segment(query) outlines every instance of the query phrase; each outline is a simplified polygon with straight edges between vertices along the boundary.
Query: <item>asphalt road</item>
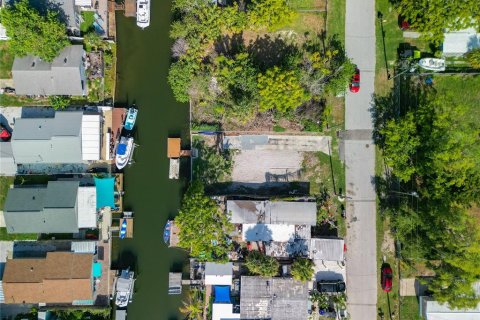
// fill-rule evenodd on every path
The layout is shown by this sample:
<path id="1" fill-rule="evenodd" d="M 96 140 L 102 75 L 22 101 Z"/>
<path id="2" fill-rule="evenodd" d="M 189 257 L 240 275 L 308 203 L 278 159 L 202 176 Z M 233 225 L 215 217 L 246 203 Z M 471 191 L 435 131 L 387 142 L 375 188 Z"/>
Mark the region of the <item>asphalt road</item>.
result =
<path id="1" fill-rule="evenodd" d="M 346 96 L 345 147 L 346 187 L 347 204 L 346 208 L 347 218 L 347 232 L 346 241 L 347 245 L 346 264 L 348 303 L 348 309 L 351 320 L 375 320 L 377 316 L 377 285 L 376 242 L 376 198 L 373 180 L 375 173 L 375 147 L 371 138 L 371 131 L 373 127 L 371 112 L 374 89 L 375 63 L 375 23 L 376 17 L 374 0 L 346 0 L 346 52 L 360 70 L 361 82 L 360 92 L 356 93 L 348 92 Z"/>

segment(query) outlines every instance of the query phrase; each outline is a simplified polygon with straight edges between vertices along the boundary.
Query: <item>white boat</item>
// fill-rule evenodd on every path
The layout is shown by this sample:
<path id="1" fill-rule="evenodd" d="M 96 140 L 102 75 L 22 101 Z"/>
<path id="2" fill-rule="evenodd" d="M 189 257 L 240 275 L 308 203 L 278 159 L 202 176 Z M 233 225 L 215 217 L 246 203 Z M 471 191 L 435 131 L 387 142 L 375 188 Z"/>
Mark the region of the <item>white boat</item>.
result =
<path id="1" fill-rule="evenodd" d="M 131 158 L 133 150 L 134 145 L 134 141 L 133 137 L 128 138 L 124 136 L 121 136 L 119 143 L 117 147 L 115 160 L 116 166 L 119 170 L 123 169 L 129 162 Z"/>
<path id="2" fill-rule="evenodd" d="M 150 0 L 137 0 L 137 26 L 138 26 L 143 29 L 149 26 L 150 22 Z"/>
<path id="3" fill-rule="evenodd" d="M 134 276 L 134 272 L 128 269 L 122 270 L 120 276 L 116 277 L 115 292 L 116 297 L 115 300 L 115 304 L 119 307 L 126 307 L 132 300 L 134 289 L 134 283 L 135 281 Z"/>
<path id="4" fill-rule="evenodd" d="M 129 131 L 133 130 L 135 123 L 138 111 L 136 108 L 132 107 L 128 109 L 128 112 L 125 121 L 124 128 Z"/>
<path id="5" fill-rule="evenodd" d="M 446 67 L 445 61 L 444 59 L 432 58 L 424 58 L 419 60 L 418 65 L 423 68 L 427 70 L 436 71 L 445 71 Z"/>

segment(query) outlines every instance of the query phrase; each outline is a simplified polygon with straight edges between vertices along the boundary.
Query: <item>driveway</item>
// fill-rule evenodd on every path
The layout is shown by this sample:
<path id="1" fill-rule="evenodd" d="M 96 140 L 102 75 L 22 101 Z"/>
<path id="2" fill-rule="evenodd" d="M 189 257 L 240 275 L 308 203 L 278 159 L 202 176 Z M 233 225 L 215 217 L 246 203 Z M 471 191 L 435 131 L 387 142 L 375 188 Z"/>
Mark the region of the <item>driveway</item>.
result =
<path id="1" fill-rule="evenodd" d="M 370 109 L 374 90 L 375 62 L 375 0 L 346 0 L 346 53 L 359 68 L 361 75 L 361 88 L 359 93 L 347 93 L 346 102 L 345 127 L 346 131 L 344 144 L 345 150 L 347 213 L 347 234 L 346 239 L 347 245 L 346 266 L 349 319 L 355 320 L 376 319 L 377 287 L 376 242 L 376 198 L 373 180 L 375 173 L 375 147 L 371 138 L 371 132 L 373 125 Z"/>

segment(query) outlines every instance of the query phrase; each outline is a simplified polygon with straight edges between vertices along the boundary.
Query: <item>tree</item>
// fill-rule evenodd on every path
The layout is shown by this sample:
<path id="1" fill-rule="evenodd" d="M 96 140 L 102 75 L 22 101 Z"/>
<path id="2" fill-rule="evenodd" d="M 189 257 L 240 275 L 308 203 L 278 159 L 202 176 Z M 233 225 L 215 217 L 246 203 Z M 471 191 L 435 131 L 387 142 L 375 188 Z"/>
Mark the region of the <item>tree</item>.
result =
<path id="1" fill-rule="evenodd" d="M 91 51 L 97 51 L 98 49 L 103 47 L 103 39 L 94 31 L 92 31 L 84 35 L 84 42 L 86 49 L 86 51 L 90 52 Z"/>
<path id="2" fill-rule="evenodd" d="M 273 257 L 264 255 L 258 251 L 251 251 L 246 258 L 245 265 L 251 274 L 258 275 L 265 277 L 272 277 L 278 275 L 279 264 L 277 260 Z"/>
<path id="3" fill-rule="evenodd" d="M 253 0 L 251 4 L 248 7 L 248 24 L 258 29 L 267 28 L 270 32 L 293 21 L 296 16 L 296 12 L 291 8 L 289 6 L 286 0 Z"/>
<path id="4" fill-rule="evenodd" d="M 395 2 L 401 14 L 410 24 L 412 29 L 421 32 L 424 38 L 437 44 L 441 44 L 443 37 L 444 29 L 457 30 L 473 27 L 478 30 L 480 18 L 480 7 L 477 0 L 452 1 L 438 0 L 399 0 Z"/>
<path id="5" fill-rule="evenodd" d="M 312 279 L 314 272 L 314 268 L 313 270 L 314 265 L 313 261 L 305 258 L 298 258 L 293 262 L 291 273 L 294 279 L 304 282 L 309 281 Z"/>
<path id="6" fill-rule="evenodd" d="M 70 104 L 71 100 L 68 96 L 49 96 L 49 101 L 51 106 L 56 110 L 65 108 Z"/>
<path id="7" fill-rule="evenodd" d="M 183 306 L 179 307 L 179 311 L 185 315 L 186 319 L 193 320 L 203 320 L 203 315 L 204 305 L 203 303 L 202 294 L 199 290 L 195 289 L 191 289 L 188 294 L 187 301 L 182 301 Z"/>
<path id="8" fill-rule="evenodd" d="M 213 183 L 220 182 L 230 177 L 233 165 L 231 154 L 229 150 L 225 150 L 222 154 L 214 147 L 207 146 L 203 140 L 195 140 L 193 143 L 193 147 L 197 149 L 199 153 L 199 157 L 194 160 L 193 165 L 193 176 L 204 184 L 208 185 Z"/>
<path id="9" fill-rule="evenodd" d="M 476 69 L 480 69 L 480 49 L 474 49 L 467 53 L 466 56 L 468 62 L 471 66 L 471 67 Z"/>
<path id="10" fill-rule="evenodd" d="M 311 294 L 310 298 L 312 302 L 317 303 L 319 310 L 324 310 L 328 308 L 330 304 L 329 302 L 329 298 L 327 295 L 316 290 L 314 290 Z"/>
<path id="11" fill-rule="evenodd" d="M 307 101 L 311 98 L 301 85 L 299 78 L 296 72 L 283 70 L 276 66 L 267 70 L 265 73 L 258 76 L 258 86 L 260 98 L 259 105 L 260 111 L 275 110 L 282 112 L 286 112 L 295 109 Z"/>
<path id="12" fill-rule="evenodd" d="M 10 47 L 13 53 L 18 56 L 33 55 L 38 56 L 46 61 L 51 61 L 58 55 L 61 50 L 69 44 L 66 34 L 66 26 L 58 18 L 57 12 L 49 11 L 43 16 L 36 10 L 30 6 L 28 0 L 20 0 L 0 11 L 0 17 L 3 25 L 7 31 L 7 35 L 11 38 L 10 43 Z"/>
<path id="13" fill-rule="evenodd" d="M 233 230 L 233 226 L 229 221 L 229 217 L 221 211 L 215 201 L 205 195 L 203 185 L 199 182 L 195 181 L 190 186 L 184 196 L 179 214 L 175 219 L 175 222 L 179 228 L 179 246 L 190 251 L 190 255 L 197 258 L 202 261 L 228 261 L 228 253 L 232 248 L 232 244 L 228 236 Z"/>
<path id="14" fill-rule="evenodd" d="M 189 90 L 192 83 L 192 79 L 195 75 L 194 66 L 186 60 L 181 60 L 176 62 L 171 65 L 169 70 L 168 81 L 170 85 L 174 95 L 177 101 L 185 103 L 189 101 Z"/>

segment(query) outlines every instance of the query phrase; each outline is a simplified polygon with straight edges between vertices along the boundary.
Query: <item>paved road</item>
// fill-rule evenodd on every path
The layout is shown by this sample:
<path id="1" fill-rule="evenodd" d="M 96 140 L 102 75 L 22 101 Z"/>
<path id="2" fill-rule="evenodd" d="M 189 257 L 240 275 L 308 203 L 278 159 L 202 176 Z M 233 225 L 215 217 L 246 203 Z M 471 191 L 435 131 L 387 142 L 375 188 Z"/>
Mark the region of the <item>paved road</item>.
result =
<path id="1" fill-rule="evenodd" d="M 346 183 L 347 205 L 347 276 L 348 310 L 352 320 L 373 320 L 377 318 L 376 304 L 377 300 L 376 230 L 376 215 L 375 192 L 373 182 L 375 166 L 375 147 L 371 138 L 371 130 L 373 126 L 370 109 L 374 87 L 375 63 L 375 0 L 347 0 L 346 7 L 346 50 L 347 54 L 359 68 L 361 73 L 361 87 L 360 92 L 355 94 L 347 93 L 346 98 L 345 149 Z"/>

